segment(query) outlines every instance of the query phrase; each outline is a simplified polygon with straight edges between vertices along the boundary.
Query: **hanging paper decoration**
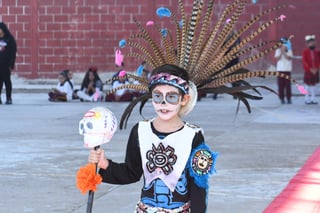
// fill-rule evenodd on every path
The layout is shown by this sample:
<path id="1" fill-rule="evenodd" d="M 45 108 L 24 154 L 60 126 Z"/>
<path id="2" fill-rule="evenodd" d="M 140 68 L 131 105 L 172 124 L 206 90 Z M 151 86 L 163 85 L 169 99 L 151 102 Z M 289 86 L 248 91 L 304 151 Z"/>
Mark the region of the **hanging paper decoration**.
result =
<path id="1" fill-rule="evenodd" d="M 124 47 L 126 46 L 126 41 L 127 40 L 123 39 L 119 41 L 119 47 L 123 48 Z"/>
<path id="2" fill-rule="evenodd" d="M 169 17 L 171 16 L 171 12 L 168 8 L 164 7 L 159 7 L 156 11 L 156 13 L 160 18 L 165 17 Z"/>
<path id="3" fill-rule="evenodd" d="M 136 72 L 137 76 L 141 77 L 140 76 L 142 75 L 144 68 L 144 67 L 145 66 L 141 65 L 137 68 Z"/>
<path id="4" fill-rule="evenodd" d="M 282 22 L 286 17 L 285 15 L 281 14 L 279 17 L 279 18 Z"/>
<path id="5" fill-rule="evenodd" d="M 304 86 L 297 84 L 296 85 L 296 86 L 300 93 L 304 95 L 308 94 L 308 92 L 305 88 Z"/>
<path id="6" fill-rule="evenodd" d="M 166 37 L 168 33 L 168 30 L 166 28 L 162 28 L 164 29 L 161 29 L 161 35 L 164 37 Z"/>
<path id="7" fill-rule="evenodd" d="M 154 25 L 154 21 L 148 21 L 146 24 L 146 26 L 150 26 Z"/>
<path id="8" fill-rule="evenodd" d="M 120 50 L 116 50 L 115 55 L 115 64 L 120 67 L 122 66 L 123 61 L 124 57 Z"/>

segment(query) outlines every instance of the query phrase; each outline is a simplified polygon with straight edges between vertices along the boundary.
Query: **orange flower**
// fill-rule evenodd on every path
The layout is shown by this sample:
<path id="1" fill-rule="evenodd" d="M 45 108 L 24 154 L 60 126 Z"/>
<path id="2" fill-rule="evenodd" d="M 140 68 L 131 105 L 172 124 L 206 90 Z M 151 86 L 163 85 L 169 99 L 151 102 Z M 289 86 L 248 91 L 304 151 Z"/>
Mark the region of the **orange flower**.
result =
<path id="1" fill-rule="evenodd" d="M 96 191 L 97 189 L 96 185 L 101 183 L 102 181 L 102 177 L 98 174 L 96 172 L 96 165 L 91 163 L 90 163 L 83 167 L 82 167 L 78 170 L 76 178 L 77 182 L 77 184 L 76 184 L 79 190 L 84 194 L 88 191 L 90 190 L 92 191 Z"/>

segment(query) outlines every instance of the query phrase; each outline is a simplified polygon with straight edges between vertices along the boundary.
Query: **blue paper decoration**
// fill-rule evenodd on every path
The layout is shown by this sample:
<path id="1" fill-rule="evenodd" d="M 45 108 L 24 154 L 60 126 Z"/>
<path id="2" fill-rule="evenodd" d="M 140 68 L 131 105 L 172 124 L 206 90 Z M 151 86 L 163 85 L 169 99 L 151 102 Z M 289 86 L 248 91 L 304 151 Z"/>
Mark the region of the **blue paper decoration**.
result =
<path id="1" fill-rule="evenodd" d="M 156 13 L 160 18 L 165 17 L 169 17 L 171 16 L 171 12 L 168 8 L 164 7 L 159 7 L 156 11 Z"/>
<path id="2" fill-rule="evenodd" d="M 164 37 L 166 37 L 168 33 L 167 29 L 163 28 L 162 30 L 161 28 L 161 35 Z"/>
<path id="3" fill-rule="evenodd" d="M 127 40 L 123 39 L 119 41 L 119 47 L 123 48 L 124 47 L 126 46 L 126 41 Z"/>

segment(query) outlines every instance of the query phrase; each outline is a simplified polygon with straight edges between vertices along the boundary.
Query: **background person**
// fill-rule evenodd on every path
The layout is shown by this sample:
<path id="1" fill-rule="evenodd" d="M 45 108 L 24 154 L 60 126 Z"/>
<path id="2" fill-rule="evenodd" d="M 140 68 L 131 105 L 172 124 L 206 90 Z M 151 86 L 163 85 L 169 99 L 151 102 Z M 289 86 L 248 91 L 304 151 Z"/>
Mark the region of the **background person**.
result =
<path id="1" fill-rule="evenodd" d="M 107 94 L 105 100 L 108 102 L 114 102 L 112 101 L 119 102 L 124 102 L 131 101 L 133 97 L 133 95 L 130 89 L 120 89 L 115 92 L 116 93 Z M 121 86 L 125 85 L 130 84 L 130 83 L 127 78 L 127 75 L 125 70 L 121 70 L 118 74 L 118 79 L 113 81 L 112 85 L 112 89 L 115 89 Z"/>
<path id="2" fill-rule="evenodd" d="M 1 94 L 3 86 L 3 84 L 5 84 L 6 92 L 6 104 L 12 104 L 12 91 L 11 72 L 15 66 L 17 47 L 15 39 L 4 22 L 0 22 L 0 104 L 2 103 L 1 98 Z"/>
<path id="3" fill-rule="evenodd" d="M 316 49 L 316 36 L 314 35 L 308 35 L 304 37 L 307 45 L 307 48 L 304 49 L 302 56 L 303 65 L 304 69 L 304 83 L 305 83 L 308 94 L 305 95 L 305 104 L 317 104 L 316 99 L 315 101 L 316 93 L 315 95 L 316 84 L 319 83 L 319 73 L 320 59 L 319 50 Z"/>
<path id="4" fill-rule="evenodd" d="M 82 101 L 96 102 L 102 99 L 103 95 L 103 84 L 98 74 L 97 69 L 96 67 L 90 67 L 86 73 L 81 85 L 81 87 L 79 91 L 77 91 L 77 95 L 80 99 Z"/>
<path id="5" fill-rule="evenodd" d="M 280 48 L 276 49 L 275 54 L 274 56 L 277 61 L 276 68 L 277 71 L 291 77 L 292 67 L 292 60 L 293 54 L 291 46 L 292 45 L 287 43 L 291 40 L 285 37 L 283 37 L 279 40 L 282 44 Z M 277 77 L 278 91 L 279 97 L 282 104 L 285 104 L 285 98 L 286 96 L 287 103 L 289 104 L 293 103 L 291 101 L 292 94 L 291 89 L 291 81 L 285 78 L 279 77 Z"/>
<path id="6" fill-rule="evenodd" d="M 48 94 L 49 98 L 49 101 L 54 102 L 64 102 L 72 100 L 72 95 L 73 91 L 68 81 L 68 76 L 66 72 L 62 71 L 59 75 L 58 78 L 59 81 L 57 86 L 51 90 Z"/>

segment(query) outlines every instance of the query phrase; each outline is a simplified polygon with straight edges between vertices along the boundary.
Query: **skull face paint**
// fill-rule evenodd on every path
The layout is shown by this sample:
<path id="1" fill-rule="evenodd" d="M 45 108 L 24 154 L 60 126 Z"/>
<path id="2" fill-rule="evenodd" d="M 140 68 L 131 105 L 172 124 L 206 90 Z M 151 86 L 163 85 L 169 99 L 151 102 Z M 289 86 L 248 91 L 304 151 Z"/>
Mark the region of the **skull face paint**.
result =
<path id="1" fill-rule="evenodd" d="M 113 113 L 108 109 L 104 107 L 96 107 L 91 109 L 85 114 L 83 118 L 79 123 L 79 133 L 84 136 L 84 146 L 89 148 L 93 148 L 102 144 L 107 143 L 110 141 L 114 134 L 117 129 L 117 120 Z"/>

